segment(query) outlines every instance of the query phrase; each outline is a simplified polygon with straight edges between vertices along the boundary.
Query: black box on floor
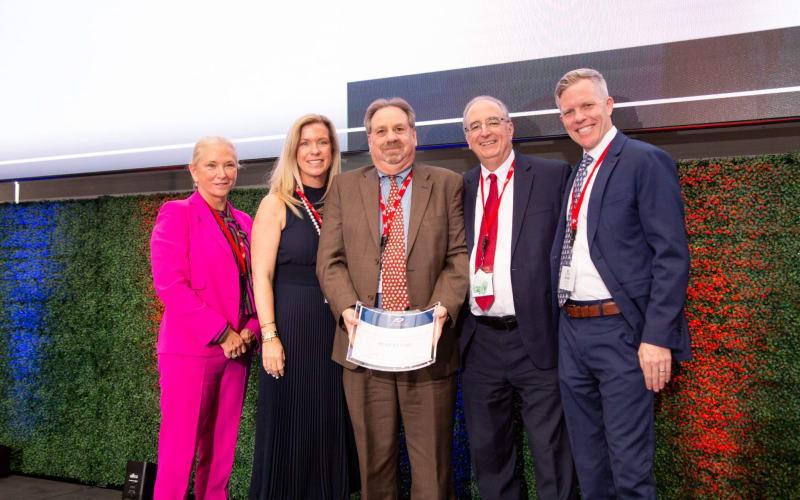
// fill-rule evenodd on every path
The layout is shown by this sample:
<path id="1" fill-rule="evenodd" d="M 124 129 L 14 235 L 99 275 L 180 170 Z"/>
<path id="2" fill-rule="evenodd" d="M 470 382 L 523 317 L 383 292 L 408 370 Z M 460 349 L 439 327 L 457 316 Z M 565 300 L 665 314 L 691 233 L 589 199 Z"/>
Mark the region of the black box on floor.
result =
<path id="1" fill-rule="evenodd" d="M 128 460 L 126 470 L 126 477 L 123 487 L 122 500 L 152 500 L 156 475 L 157 465 L 152 463 L 145 462 L 132 461 Z"/>
<path id="2" fill-rule="evenodd" d="M 0 445 L 0 478 L 9 476 L 10 472 L 10 450 L 8 447 Z"/>

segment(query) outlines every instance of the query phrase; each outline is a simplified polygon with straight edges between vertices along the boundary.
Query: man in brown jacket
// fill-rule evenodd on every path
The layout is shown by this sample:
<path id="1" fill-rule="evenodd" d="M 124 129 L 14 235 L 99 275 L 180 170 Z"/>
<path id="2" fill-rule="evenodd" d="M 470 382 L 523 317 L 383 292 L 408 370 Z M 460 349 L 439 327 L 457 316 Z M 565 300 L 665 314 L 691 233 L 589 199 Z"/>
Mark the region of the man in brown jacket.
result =
<path id="1" fill-rule="evenodd" d="M 373 165 L 335 176 L 326 200 L 317 261 L 317 272 L 323 292 L 340 326 L 335 337 L 332 358 L 343 367 L 343 383 L 358 449 L 363 499 L 397 498 L 398 413 L 402 416 L 411 464 L 413 499 L 453 497 L 451 455 L 458 349 L 453 322 L 465 298 L 468 285 L 468 257 L 464 236 L 461 176 L 451 171 L 414 162 L 416 141 L 413 109 L 401 98 L 375 100 L 367 109 L 364 120 Z M 357 301 L 390 309 L 426 309 L 439 301 L 435 314 L 444 326 L 437 334 L 437 361 L 428 367 L 408 372 L 384 372 L 362 368 L 346 361 L 348 337 L 356 323 L 354 307 Z M 383 274 L 380 268 L 383 248 Z"/>

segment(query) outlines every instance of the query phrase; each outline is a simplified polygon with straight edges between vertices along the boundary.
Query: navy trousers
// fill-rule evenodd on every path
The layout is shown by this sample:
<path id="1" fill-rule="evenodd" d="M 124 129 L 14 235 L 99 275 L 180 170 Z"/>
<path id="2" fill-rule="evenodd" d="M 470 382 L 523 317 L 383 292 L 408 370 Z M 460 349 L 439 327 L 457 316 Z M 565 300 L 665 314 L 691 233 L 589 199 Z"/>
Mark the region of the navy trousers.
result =
<path id="1" fill-rule="evenodd" d="M 581 492 L 584 499 L 656 499 L 656 488 L 652 471 L 655 443 L 653 405 L 653 392 L 646 389 L 638 358 L 639 336 L 620 314 L 603 317 L 572 319 L 562 309 L 559 324 L 559 374 L 563 406 Z"/>
<path id="2" fill-rule="evenodd" d="M 462 367 L 462 396 L 474 472 L 482 499 L 523 499 L 521 479 L 515 472 L 517 461 L 512 422 L 513 408 L 512 402 L 513 392 L 518 390 L 522 403 L 521 413 L 533 460 L 537 492 L 542 499 L 576 499 L 574 472 L 559 393 L 557 368 L 538 370 L 526 353 L 519 329 L 499 330 L 478 323 L 476 329 L 464 356 Z"/>

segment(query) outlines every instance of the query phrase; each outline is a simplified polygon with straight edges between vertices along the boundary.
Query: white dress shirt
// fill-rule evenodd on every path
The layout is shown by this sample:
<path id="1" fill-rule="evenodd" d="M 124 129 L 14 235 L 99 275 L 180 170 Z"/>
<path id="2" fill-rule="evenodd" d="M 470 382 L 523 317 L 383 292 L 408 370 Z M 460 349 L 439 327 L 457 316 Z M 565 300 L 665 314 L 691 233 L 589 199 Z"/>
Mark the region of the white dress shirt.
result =
<path id="1" fill-rule="evenodd" d="M 515 315 L 510 271 L 513 206 L 514 176 L 510 179 L 504 191 L 503 187 L 510 167 L 515 157 L 513 149 L 508 158 L 493 172 L 481 165 L 481 173 L 484 183 L 484 199 L 481 199 L 479 186 L 476 201 L 474 222 L 474 243 L 470 253 L 470 308 L 473 315 L 502 316 Z M 481 240 L 480 228 L 483 216 L 483 203 L 488 196 L 490 183 L 488 176 L 494 172 L 497 178 L 497 184 L 498 198 L 502 192 L 497 218 L 497 239 L 494 260 L 493 288 L 494 294 L 494 301 L 485 312 L 478 306 L 471 292 L 474 279 L 476 252 L 477 246 Z"/>
<path id="2" fill-rule="evenodd" d="M 598 272 L 590 256 L 587 232 L 587 215 L 589 203 L 594 183 L 604 164 L 600 164 L 597 170 L 587 184 L 585 195 L 578 214 L 577 229 L 571 262 L 571 267 L 575 276 L 574 288 L 569 298 L 575 300 L 585 301 L 610 299 L 611 295 Z M 600 156 L 616 135 L 617 131 L 616 127 L 612 126 L 602 139 L 599 144 L 589 151 L 583 151 L 593 158 L 592 162 L 587 168 L 587 177 L 592 171 Z M 570 216 L 572 203 L 572 191 L 571 189 L 567 214 L 567 222 Z M 569 233 L 564 236 L 569 238 Z"/>

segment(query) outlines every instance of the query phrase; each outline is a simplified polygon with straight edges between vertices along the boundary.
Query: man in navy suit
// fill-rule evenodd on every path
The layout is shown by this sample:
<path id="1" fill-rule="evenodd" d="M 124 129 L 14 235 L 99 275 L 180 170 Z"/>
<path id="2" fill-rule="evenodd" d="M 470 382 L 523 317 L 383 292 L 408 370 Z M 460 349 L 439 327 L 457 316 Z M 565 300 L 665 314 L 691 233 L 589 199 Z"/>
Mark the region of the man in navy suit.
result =
<path id="1" fill-rule="evenodd" d="M 517 455 L 512 428 L 512 394 L 517 391 L 522 403 L 521 412 L 534 462 L 536 485 L 540 498 L 553 499 L 576 498 L 576 488 L 573 467 L 560 399 L 557 366 L 557 344 L 551 305 L 549 254 L 558 221 L 562 195 L 569 175 L 569 165 L 565 162 L 519 155 L 512 148 L 513 126 L 506 107 L 500 100 L 489 96 L 479 96 L 468 103 L 462 116 L 468 145 L 482 163 L 464 175 L 464 212 L 467 246 L 470 250 L 470 295 L 463 311 L 460 344 L 462 359 L 462 393 L 473 466 L 481 497 L 485 499 L 523 499 L 522 481 L 515 473 Z"/>
<path id="2" fill-rule="evenodd" d="M 589 68 L 570 71 L 557 83 L 555 95 L 563 124 L 571 139 L 583 148 L 584 157 L 569 179 L 551 257 L 553 296 L 559 316 L 559 373 L 565 416 L 583 498 L 657 498 L 652 470 L 655 440 L 654 432 L 653 393 L 662 390 L 670 378 L 672 360 L 681 361 L 691 357 L 688 325 L 683 311 L 690 268 L 682 199 L 676 167 L 671 157 L 659 148 L 626 137 L 613 126 L 611 119 L 613 104 L 602 74 Z"/>

